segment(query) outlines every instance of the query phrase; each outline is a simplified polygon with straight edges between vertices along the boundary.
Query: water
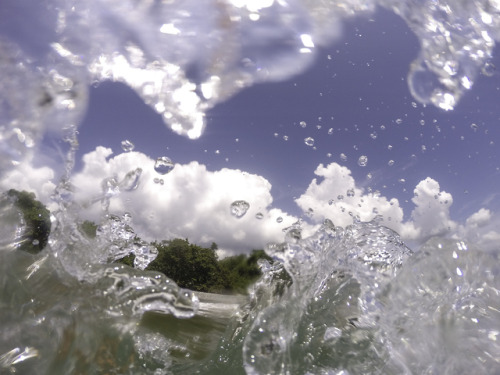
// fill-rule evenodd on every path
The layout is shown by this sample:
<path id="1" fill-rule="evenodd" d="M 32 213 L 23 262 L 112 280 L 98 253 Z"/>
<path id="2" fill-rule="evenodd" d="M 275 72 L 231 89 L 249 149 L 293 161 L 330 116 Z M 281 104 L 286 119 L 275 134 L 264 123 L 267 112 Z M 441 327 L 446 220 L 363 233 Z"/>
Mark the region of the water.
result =
<path id="1" fill-rule="evenodd" d="M 407 81 L 415 101 L 451 111 L 479 74 L 494 75 L 490 52 L 500 36 L 498 6 L 491 2 L 467 2 L 333 1 L 326 5 L 320 2 L 180 2 L 84 1 L 76 5 L 56 0 L 50 6 L 38 5 L 32 14 L 34 31 L 0 39 L 0 121 L 0 171 L 5 174 L 35 152 L 45 136 L 55 133 L 64 141 L 68 151 L 58 185 L 52 190 L 52 229 L 47 248 L 34 254 L 20 250 L 27 239 L 27 222 L 10 197 L 0 196 L 0 322 L 0 372 L 30 374 L 221 374 L 492 374 L 500 369 L 500 289 L 498 252 L 487 252 L 459 239 L 431 238 L 419 249 L 408 248 L 397 233 L 384 226 L 384 217 L 361 223 L 354 214 L 352 224 L 341 228 L 329 220 L 305 235 L 300 221 L 286 228 L 281 242 L 269 244 L 266 249 L 275 262 L 261 261 L 262 277 L 250 288 L 248 297 L 198 294 L 181 288 L 161 274 L 143 270 L 156 256 L 156 249 L 140 239 L 132 225 L 130 213 L 115 216 L 109 204 L 115 196 L 136 192 L 147 172 L 141 168 L 132 169 L 123 176 L 110 176 L 102 181 L 100 193 L 84 203 L 75 201 L 72 174 L 78 140 L 76 127 L 85 112 L 89 86 L 108 79 L 125 83 L 162 116 L 172 131 L 195 139 L 204 132 L 206 111 L 246 87 L 258 82 L 284 80 L 305 69 L 313 61 L 316 48 L 338 38 L 341 19 L 373 12 L 378 4 L 402 16 L 420 40 L 422 50 L 411 66 Z M 81 211 L 97 204 L 101 212 L 95 239 L 84 234 Z M 175 167 L 168 157 L 160 157 L 153 169 L 166 179 L 155 178 L 161 186 Z M 250 209 L 249 202 L 237 200 L 227 212 L 241 219 Z M 130 253 L 135 254 L 134 268 L 111 263 Z M 123 151 L 133 153 L 133 143 L 123 140 Z M 368 159 L 363 154 L 357 162 L 364 168 Z M 312 148 L 314 140 L 308 136 L 303 142 Z M 6 2 L 3 9 L 13 10 L 17 6 Z M 356 195 L 353 189 L 344 192 L 349 199 Z M 283 223 L 283 216 L 274 216 L 276 223 Z"/>

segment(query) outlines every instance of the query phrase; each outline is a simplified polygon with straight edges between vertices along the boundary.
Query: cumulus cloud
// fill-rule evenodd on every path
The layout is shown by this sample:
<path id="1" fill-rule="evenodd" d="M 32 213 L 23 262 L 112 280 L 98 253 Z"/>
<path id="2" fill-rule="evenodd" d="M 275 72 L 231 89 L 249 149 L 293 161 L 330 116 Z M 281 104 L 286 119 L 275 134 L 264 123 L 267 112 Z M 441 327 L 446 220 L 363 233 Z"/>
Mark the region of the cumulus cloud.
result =
<path id="1" fill-rule="evenodd" d="M 216 241 L 220 248 L 229 252 L 241 252 L 263 247 L 267 242 L 281 242 L 284 238 L 282 229 L 296 222 L 296 218 L 277 208 L 272 207 L 271 183 L 263 177 L 235 169 L 207 170 L 205 166 L 195 161 L 187 164 L 177 164 L 172 171 L 164 175 L 158 174 L 154 168 L 155 161 L 143 153 L 131 152 L 114 155 L 110 148 L 98 147 L 93 151 L 83 156 L 83 170 L 72 175 L 72 182 L 75 187 L 75 200 L 84 208 L 83 217 L 99 222 L 103 214 L 103 198 L 109 197 L 109 212 L 118 215 L 128 212 L 132 217 L 132 225 L 139 236 L 146 240 L 160 240 L 176 237 L 187 238 L 194 243 L 207 246 Z M 497 249 L 500 242 L 500 216 L 483 207 L 459 224 L 450 218 L 450 208 L 453 203 L 453 196 L 442 189 L 437 181 L 429 177 L 419 182 L 415 188 L 412 200 L 414 206 L 406 221 L 403 210 L 397 199 L 383 196 L 378 192 L 369 191 L 357 185 L 348 168 L 335 163 L 325 166 L 321 163 L 315 171 L 316 176 L 296 202 L 303 211 L 311 217 L 313 225 L 304 225 L 305 236 L 327 217 L 337 225 L 348 226 L 356 216 L 363 221 L 369 221 L 379 214 L 383 219 L 383 224 L 399 233 L 405 241 L 414 246 L 436 235 L 468 240 L 486 250 Z M 38 198 L 52 209 L 50 196 L 54 190 L 54 171 L 47 167 L 34 168 L 29 159 L 2 176 L 0 187 L 4 190 L 11 188 L 36 192 Z M 230 203 L 244 199 L 251 207 L 241 219 L 230 214 Z M 135 172 L 139 176 L 137 188 L 128 172 Z M 257 213 L 261 213 L 262 219 L 256 219 Z M 282 222 L 277 222 L 277 217 L 282 217 Z"/>
<path id="2" fill-rule="evenodd" d="M 314 212 L 312 219 L 316 222 L 320 222 L 327 218 L 331 219 L 336 225 L 345 226 L 351 224 L 354 216 L 363 221 L 369 221 L 379 215 L 384 219 L 383 224 L 399 233 L 405 241 L 418 245 L 433 236 L 447 236 L 469 240 L 486 249 L 498 248 L 499 233 L 492 224 L 492 215 L 490 211 L 483 208 L 466 219 L 465 224 L 460 224 L 450 218 L 450 208 L 453 202 L 453 198 L 451 194 L 441 189 L 437 181 L 429 177 L 419 182 L 415 188 L 412 200 L 414 207 L 410 216 L 410 220 L 404 220 L 403 210 L 397 199 L 384 197 L 380 193 L 367 191 L 357 185 L 348 168 L 341 166 L 336 163 L 332 163 L 327 166 L 320 164 L 314 172 L 318 177 L 313 179 L 304 193 L 295 201 L 304 212 Z"/>
<path id="3" fill-rule="evenodd" d="M 161 175 L 154 170 L 154 160 L 139 152 L 122 153 L 113 157 L 110 149 L 98 147 L 95 151 L 84 155 L 84 169 L 73 176 L 72 180 L 77 189 L 74 197 L 83 205 L 89 207 L 89 214 L 95 221 L 101 213 L 100 200 L 106 192 L 102 190 L 102 180 L 112 178 L 119 184 L 128 172 L 142 168 L 138 187 L 132 191 L 112 191 L 111 195 L 109 211 L 113 213 L 129 212 L 132 216 L 132 223 L 138 234 L 146 239 L 167 239 L 174 236 L 187 238 L 194 243 L 203 244 L 217 243 L 221 248 L 234 251 L 240 251 L 261 248 L 268 242 L 281 241 L 283 237 L 282 228 L 293 223 L 297 219 L 276 208 L 272 208 L 271 184 L 263 177 L 232 169 L 222 169 L 218 171 L 208 171 L 205 166 L 194 161 L 185 165 L 177 164 L 169 174 Z M 230 214 L 230 204 L 238 200 L 243 200 L 249 203 L 250 207 L 247 213 L 240 219 Z M 279 216 L 284 221 L 280 224 L 275 221 Z M 255 218 L 258 212 L 262 213 L 262 219 Z"/>
<path id="4" fill-rule="evenodd" d="M 50 205 L 50 197 L 53 192 L 55 187 L 54 181 L 54 171 L 50 168 L 45 166 L 36 168 L 32 166 L 32 158 L 28 158 L 14 168 L 6 172 L 2 177 L 0 181 L 0 190 L 5 191 L 10 189 L 23 190 L 36 193 L 37 198 L 45 204 Z"/>

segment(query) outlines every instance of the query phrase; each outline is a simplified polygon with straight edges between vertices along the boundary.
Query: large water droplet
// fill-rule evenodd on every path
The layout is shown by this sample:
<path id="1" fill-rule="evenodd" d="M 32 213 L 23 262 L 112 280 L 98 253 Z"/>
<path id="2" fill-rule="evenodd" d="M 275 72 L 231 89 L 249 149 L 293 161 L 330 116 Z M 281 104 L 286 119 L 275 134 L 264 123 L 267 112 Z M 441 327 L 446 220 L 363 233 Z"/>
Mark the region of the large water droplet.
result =
<path id="1" fill-rule="evenodd" d="M 233 202 L 230 206 L 230 211 L 232 215 L 238 218 L 240 218 L 244 216 L 248 210 L 250 206 L 249 203 L 243 200 L 238 200 Z"/>
<path id="2" fill-rule="evenodd" d="M 311 147 L 314 146 L 314 139 L 312 137 L 308 137 L 304 139 L 304 142 L 306 145 Z"/>
<path id="3" fill-rule="evenodd" d="M 174 167 L 174 164 L 169 157 L 163 156 L 164 157 L 160 157 L 156 160 L 154 168 L 156 172 L 163 175 L 168 173 L 171 172 Z"/>
<path id="4" fill-rule="evenodd" d="M 127 140 L 123 140 L 121 143 L 121 148 L 122 146 L 123 151 L 128 152 L 133 151 L 135 147 L 135 146 L 131 141 Z"/>
<path id="5" fill-rule="evenodd" d="M 131 171 L 127 173 L 123 179 L 119 184 L 120 188 L 121 188 L 126 191 L 130 191 L 134 190 L 138 187 L 140 178 L 142 173 L 142 169 L 140 168 L 135 168 L 137 169 Z"/>
<path id="6" fill-rule="evenodd" d="M 359 157 L 358 161 L 358 165 L 362 167 L 365 167 L 367 164 L 368 160 L 367 156 L 363 155 Z"/>

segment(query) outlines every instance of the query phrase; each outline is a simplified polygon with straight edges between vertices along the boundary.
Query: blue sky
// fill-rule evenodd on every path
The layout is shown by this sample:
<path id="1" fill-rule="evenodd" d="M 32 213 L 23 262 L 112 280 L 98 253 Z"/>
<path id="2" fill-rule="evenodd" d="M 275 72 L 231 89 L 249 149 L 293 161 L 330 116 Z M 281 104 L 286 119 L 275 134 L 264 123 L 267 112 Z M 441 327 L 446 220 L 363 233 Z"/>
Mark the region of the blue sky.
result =
<path id="1" fill-rule="evenodd" d="M 406 79 L 410 65 L 419 53 L 419 41 L 402 19 L 380 7 L 374 14 L 345 20 L 341 37 L 330 45 L 317 48 L 315 60 L 306 71 L 285 81 L 255 84 L 206 112 L 206 127 L 202 137 L 193 140 L 175 133 L 166 126 L 161 117 L 132 90 L 122 83 L 104 82 L 90 88 L 88 107 L 79 128 L 79 147 L 73 179 L 76 189 L 75 198 L 83 204 L 99 196 L 102 179 L 114 176 L 119 183 L 131 169 L 143 168 L 140 187 L 135 192 L 123 192 L 112 199 L 111 210 L 116 213 L 131 212 L 139 234 L 147 238 L 181 236 L 203 243 L 218 242 L 224 249 L 242 251 L 251 247 L 262 247 L 266 241 L 282 239 L 282 228 L 305 216 L 310 229 L 327 217 L 343 227 L 350 222 L 349 210 L 368 221 L 377 211 L 385 216 L 386 224 L 401 233 L 404 239 L 419 244 L 433 234 L 485 239 L 490 245 L 499 239 L 498 224 L 500 173 L 500 135 L 497 105 L 500 95 L 499 74 L 494 70 L 481 75 L 452 112 L 418 103 L 410 93 Z M 3 186 L 36 191 L 41 199 L 47 201 L 58 176 L 61 142 L 53 136 L 45 136 L 41 154 L 30 159 L 2 179 Z M 26 50 L 43 50 L 44 37 L 37 38 L 36 43 L 27 36 L 15 34 L 16 26 L 12 23 L 1 29 L 0 33 L 16 35 L 17 41 L 26 43 Z M 229 215 L 229 203 L 239 199 L 249 200 L 251 209 L 243 219 L 235 219 Z M 178 165 L 166 176 L 154 174 L 154 159 L 166 155 Z M 124 153 L 119 145 L 125 139 L 135 144 L 134 152 Z M 100 208 L 95 204 L 88 214 L 99 221 Z M 500 67 L 500 57 L 497 52 L 490 62 Z M 359 166 L 358 161 L 363 155 L 368 158 L 366 166 Z M 264 212 L 264 220 L 255 221 L 256 212 Z M 314 146 L 304 144 L 307 137 L 314 138 Z M 156 178 L 164 178 L 164 185 L 152 182 Z M 278 225 L 275 219 L 280 216 L 286 220 Z M 313 216 L 304 215 L 313 208 Z M 356 197 L 346 197 L 352 190 Z"/>
<path id="2" fill-rule="evenodd" d="M 120 153 L 120 141 L 127 138 L 135 144 L 137 150 L 153 157 L 166 155 L 179 164 L 197 160 L 212 170 L 234 168 L 261 175 L 273 184 L 274 204 L 298 215 L 300 211 L 293 201 L 308 185 L 318 164 L 336 162 L 348 167 L 358 183 L 380 190 L 384 195 L 397 197 L 402 204 L 413 196 L 413 189 L 419 181 L 429 176 L 436 179 L 455 198 L 454 213 L 463 218 L 471 214 L 482 199 L 496 192 L 493 186 L 500 186 L 498 151 L 499 128 L 496 104 L 500 96 L 497 75 L 490 77 L 480 76 L 472 90 L 466 94 L 456 109 L 448 112 L 431 106 L 421 106 L 409 93 L 406 77 L 410 63 L 417 55 L 419 48 L 417 39 L 399 17 L 388 11 L 380 10 L 370 18 L 361 17 L 346 22 L 342 40 L 320 51 L 314 65 L 304 73 L 285 82 L 261 84 L 248 88 L 231 99 L 217 106 L 207 114 L 207 127 L 201 139 L 191 140 L 174 133 L 165 127 L 161 118 L 132 91 L 122 84 L 106 82 L 91 90 L 89 110 L 80 128 L 80 155 L 93 150 L 96 145 L 104 145 Z M 361 155 L 369 156 L 367 167 L 359 167 L 356 162 Z M 304 144 L 305 137 L 314 137 L 316 150 Z M 494 209 L 498 207 L 498 197 L 491 202 Z M 308 124 L 304 129 L 299 124 L 302 120 Z M 339 157 L 342 153 L 347 156 L 346 162 Z"/>

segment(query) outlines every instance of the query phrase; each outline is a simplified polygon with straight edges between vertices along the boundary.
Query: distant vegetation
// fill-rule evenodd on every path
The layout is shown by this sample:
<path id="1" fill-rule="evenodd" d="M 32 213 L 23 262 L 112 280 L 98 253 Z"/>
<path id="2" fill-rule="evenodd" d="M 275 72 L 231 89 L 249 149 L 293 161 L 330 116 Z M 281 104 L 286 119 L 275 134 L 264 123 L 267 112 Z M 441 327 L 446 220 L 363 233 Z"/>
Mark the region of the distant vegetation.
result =
<path id="1" fill-rule="evenodd" d="M 229 257 L 219 260 L 216 252 L 217 246 L 214 242 L 209 249 L 191 243 L 186 239 L 176 239 L 167 241 L 155 242 L 151 244 L 158 249 L 158 257 L 150 263 L 146 269 L 162 272 L 182 287 L 197 291 L 216 293 L 245 293 L 250 284 L 254 282 L 261 274 L 257 261 L 262 258 L 271 260 L 263 250 L 253 250 L 250 256 L 242 255 Z"/>
<path id="2" fill-rule="evenodd" d="M 36 198 L 35 194 L 29 192 L 10 189 L 6 194 L 12 201 L 13 205 L 21 211 L 25 225 L 22 241 L 19 242 L 19 249 L 31 253 L 38 253 L 47 245 L 51 228 L 50 211 L 40 202 Z"/>
<path id="3" fill-rule="evenodd" d="M 214 243 L 208 248 L 189 243 L 187 239 L 166 240 L 150 243 L 158 249 L 158 257 L 145 269 L 161 272 L 181 286 L 196 291 L 215 293 L 236 293 L 245 294 L 248 287 L 260 277 L 261 272 L 257 263 L 259 259 L 272 260 L 263 250 L 253 250 L 250 255 L 239 255 L 218 259 L 217 252 L 218 246 Z M 47 244 L 51 227 L 50 212 L 42 203 L 37 200 L 34 193 L 11 189 L 6 194 L 13 199 L 13 204 L 20 209 L 26 223 L 25 239 L 18 249 L 33 253 L 39 253 Z M 80 226 L 80 230 L 89 238 L 95 238 L 98 225 L 90 221 L 84 221 Z M 134 261 L 134 255 L 129 255 L 117 261 L 133 267 Z"/>

